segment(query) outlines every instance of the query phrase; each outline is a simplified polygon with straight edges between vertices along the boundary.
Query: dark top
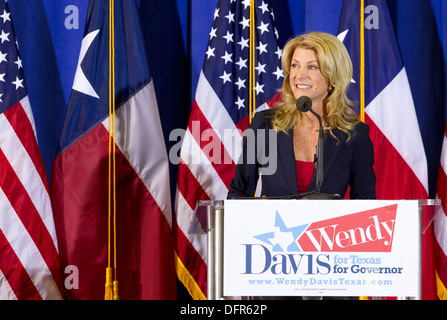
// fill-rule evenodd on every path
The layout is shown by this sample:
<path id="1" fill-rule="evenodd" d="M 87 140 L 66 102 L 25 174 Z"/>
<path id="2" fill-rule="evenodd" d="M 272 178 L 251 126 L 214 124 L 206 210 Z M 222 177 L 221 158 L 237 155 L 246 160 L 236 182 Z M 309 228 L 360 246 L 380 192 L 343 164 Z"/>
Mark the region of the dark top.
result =
<path id="1" fill-rule="evenodd" d="M 284 196 L 298 194 L 297 171 L 293 147 L 293 128 L 286 133 L 273 131 L 271 124 L 271 117 L 277 109 L 266 110 L 256 113 L 242 140 L 242 153 L 235 170 L 235 175 L 230 183 L 228 195 L 228 199 L 251 197 L 255 194 L 259 172 L 262 172 L 262 189 L 261 196 Z M 351 135 L 351 139 L 347 142 L 347 135 L 340 130 L 334 129 L 333 132 L 338 140 L 328 133 L 325 134 L 324 143 L 324 172 L 321 193 L 337 194 L 343 199 L 349 185 L 350 187 L 350 199 L 375 199 L 375 188 L 376 178 L 373 170 L 374 158 L 373 144 L 369 136 L 369 126 L 364 123 L 358 123 Z M 315 170 L 308 190 L 314 190 L 316 186 L 316 172 Z"/>

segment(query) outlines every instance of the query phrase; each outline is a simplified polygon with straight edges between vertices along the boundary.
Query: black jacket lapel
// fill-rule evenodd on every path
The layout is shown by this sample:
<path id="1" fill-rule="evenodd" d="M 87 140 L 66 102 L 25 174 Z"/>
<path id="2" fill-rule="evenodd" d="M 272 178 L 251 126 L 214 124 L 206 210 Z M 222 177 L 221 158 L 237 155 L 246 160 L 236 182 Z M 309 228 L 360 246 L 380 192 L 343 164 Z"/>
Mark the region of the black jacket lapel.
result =
<path id="1" fill-rule="evenodd" d="M 290 190 L 290 194 L 298 194 L 297 178 L 296 180 L 297 175 L 295 157 L 293 147 L 293 130 L 289 130 L 287 134 L 282 132 L 278 132 L 278 167 L 280 166 L 285 177 Z"/>

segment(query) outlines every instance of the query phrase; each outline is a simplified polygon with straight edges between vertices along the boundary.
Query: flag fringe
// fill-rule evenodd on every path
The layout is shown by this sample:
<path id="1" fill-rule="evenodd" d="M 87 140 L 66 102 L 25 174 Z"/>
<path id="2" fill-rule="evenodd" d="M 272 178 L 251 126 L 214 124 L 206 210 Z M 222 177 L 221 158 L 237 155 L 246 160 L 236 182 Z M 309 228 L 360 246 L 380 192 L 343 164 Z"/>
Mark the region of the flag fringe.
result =
<path id="1" fill-rule="evenodd" d="M 206 296 L 202 291 L 197 283 L 186 267 L 184 265 L 181 260 L 176 251 L 174 251 L 175 257 L 175 267 L 178 279 L 180 280 L 191 296 L 195 300 L 207 300 Z"/>
<path id="2" fill-rule="evenodd" d="M 439 276 L 438 272 L 436 272 L 437 293 L 439 299 L 442 300 L 447 300 L 447 290 L 444 284 Z"/>

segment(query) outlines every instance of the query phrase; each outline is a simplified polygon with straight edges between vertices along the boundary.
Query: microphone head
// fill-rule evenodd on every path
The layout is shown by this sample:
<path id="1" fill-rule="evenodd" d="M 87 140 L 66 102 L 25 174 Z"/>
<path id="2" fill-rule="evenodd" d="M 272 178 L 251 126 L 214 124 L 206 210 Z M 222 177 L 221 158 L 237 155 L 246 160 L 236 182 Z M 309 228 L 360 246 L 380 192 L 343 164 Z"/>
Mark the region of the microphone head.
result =
<path id="1" fill-rule="evenodd" d="M 302 112 L 306 112 L 312 109 L 312 100 L 307 96 L 301 96 L 301 97 L 297 99 L 296 104 L 297 109 Z"/>

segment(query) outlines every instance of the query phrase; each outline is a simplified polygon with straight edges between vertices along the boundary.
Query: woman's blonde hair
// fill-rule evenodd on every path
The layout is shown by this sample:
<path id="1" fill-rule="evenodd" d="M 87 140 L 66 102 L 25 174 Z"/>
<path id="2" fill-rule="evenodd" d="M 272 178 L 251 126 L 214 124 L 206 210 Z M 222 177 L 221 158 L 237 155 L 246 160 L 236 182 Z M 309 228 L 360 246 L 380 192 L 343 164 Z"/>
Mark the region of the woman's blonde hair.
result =
<path id="1" fill-rule="evenodd" d="M 353 128 L 359 122 L 356 113 L 349 107 L 355 105 L 348 99 L 346 94 L 350 84 L 352 76 L 352 63 L 345 47 L 336 37 L 327 33 L 319 32 L 313 32 L 290 39 L 284 47 L 281 60 L 283 72 L 285 77 L 281 91 L 282 93 L 282 101 L 278 102 L 278 111 L 276 112 L 272 122 L 274 129 L 286 132 L 294 127 L 295 123 L 299 124 L 303 116 L 296 108 L 296 100 L 291 90 L 289 81 L 290 73 L 291 61 L 296 48 L 300 48 L 309 49 L 314 51 L 322 74 L 326 79 L 329 90 L 329 92 L 323 103 L 323 116 L 327 126 L 325 129 L 332 133 L 332 129 L 338 129 L 346 133 L 350 139 Z"/>

